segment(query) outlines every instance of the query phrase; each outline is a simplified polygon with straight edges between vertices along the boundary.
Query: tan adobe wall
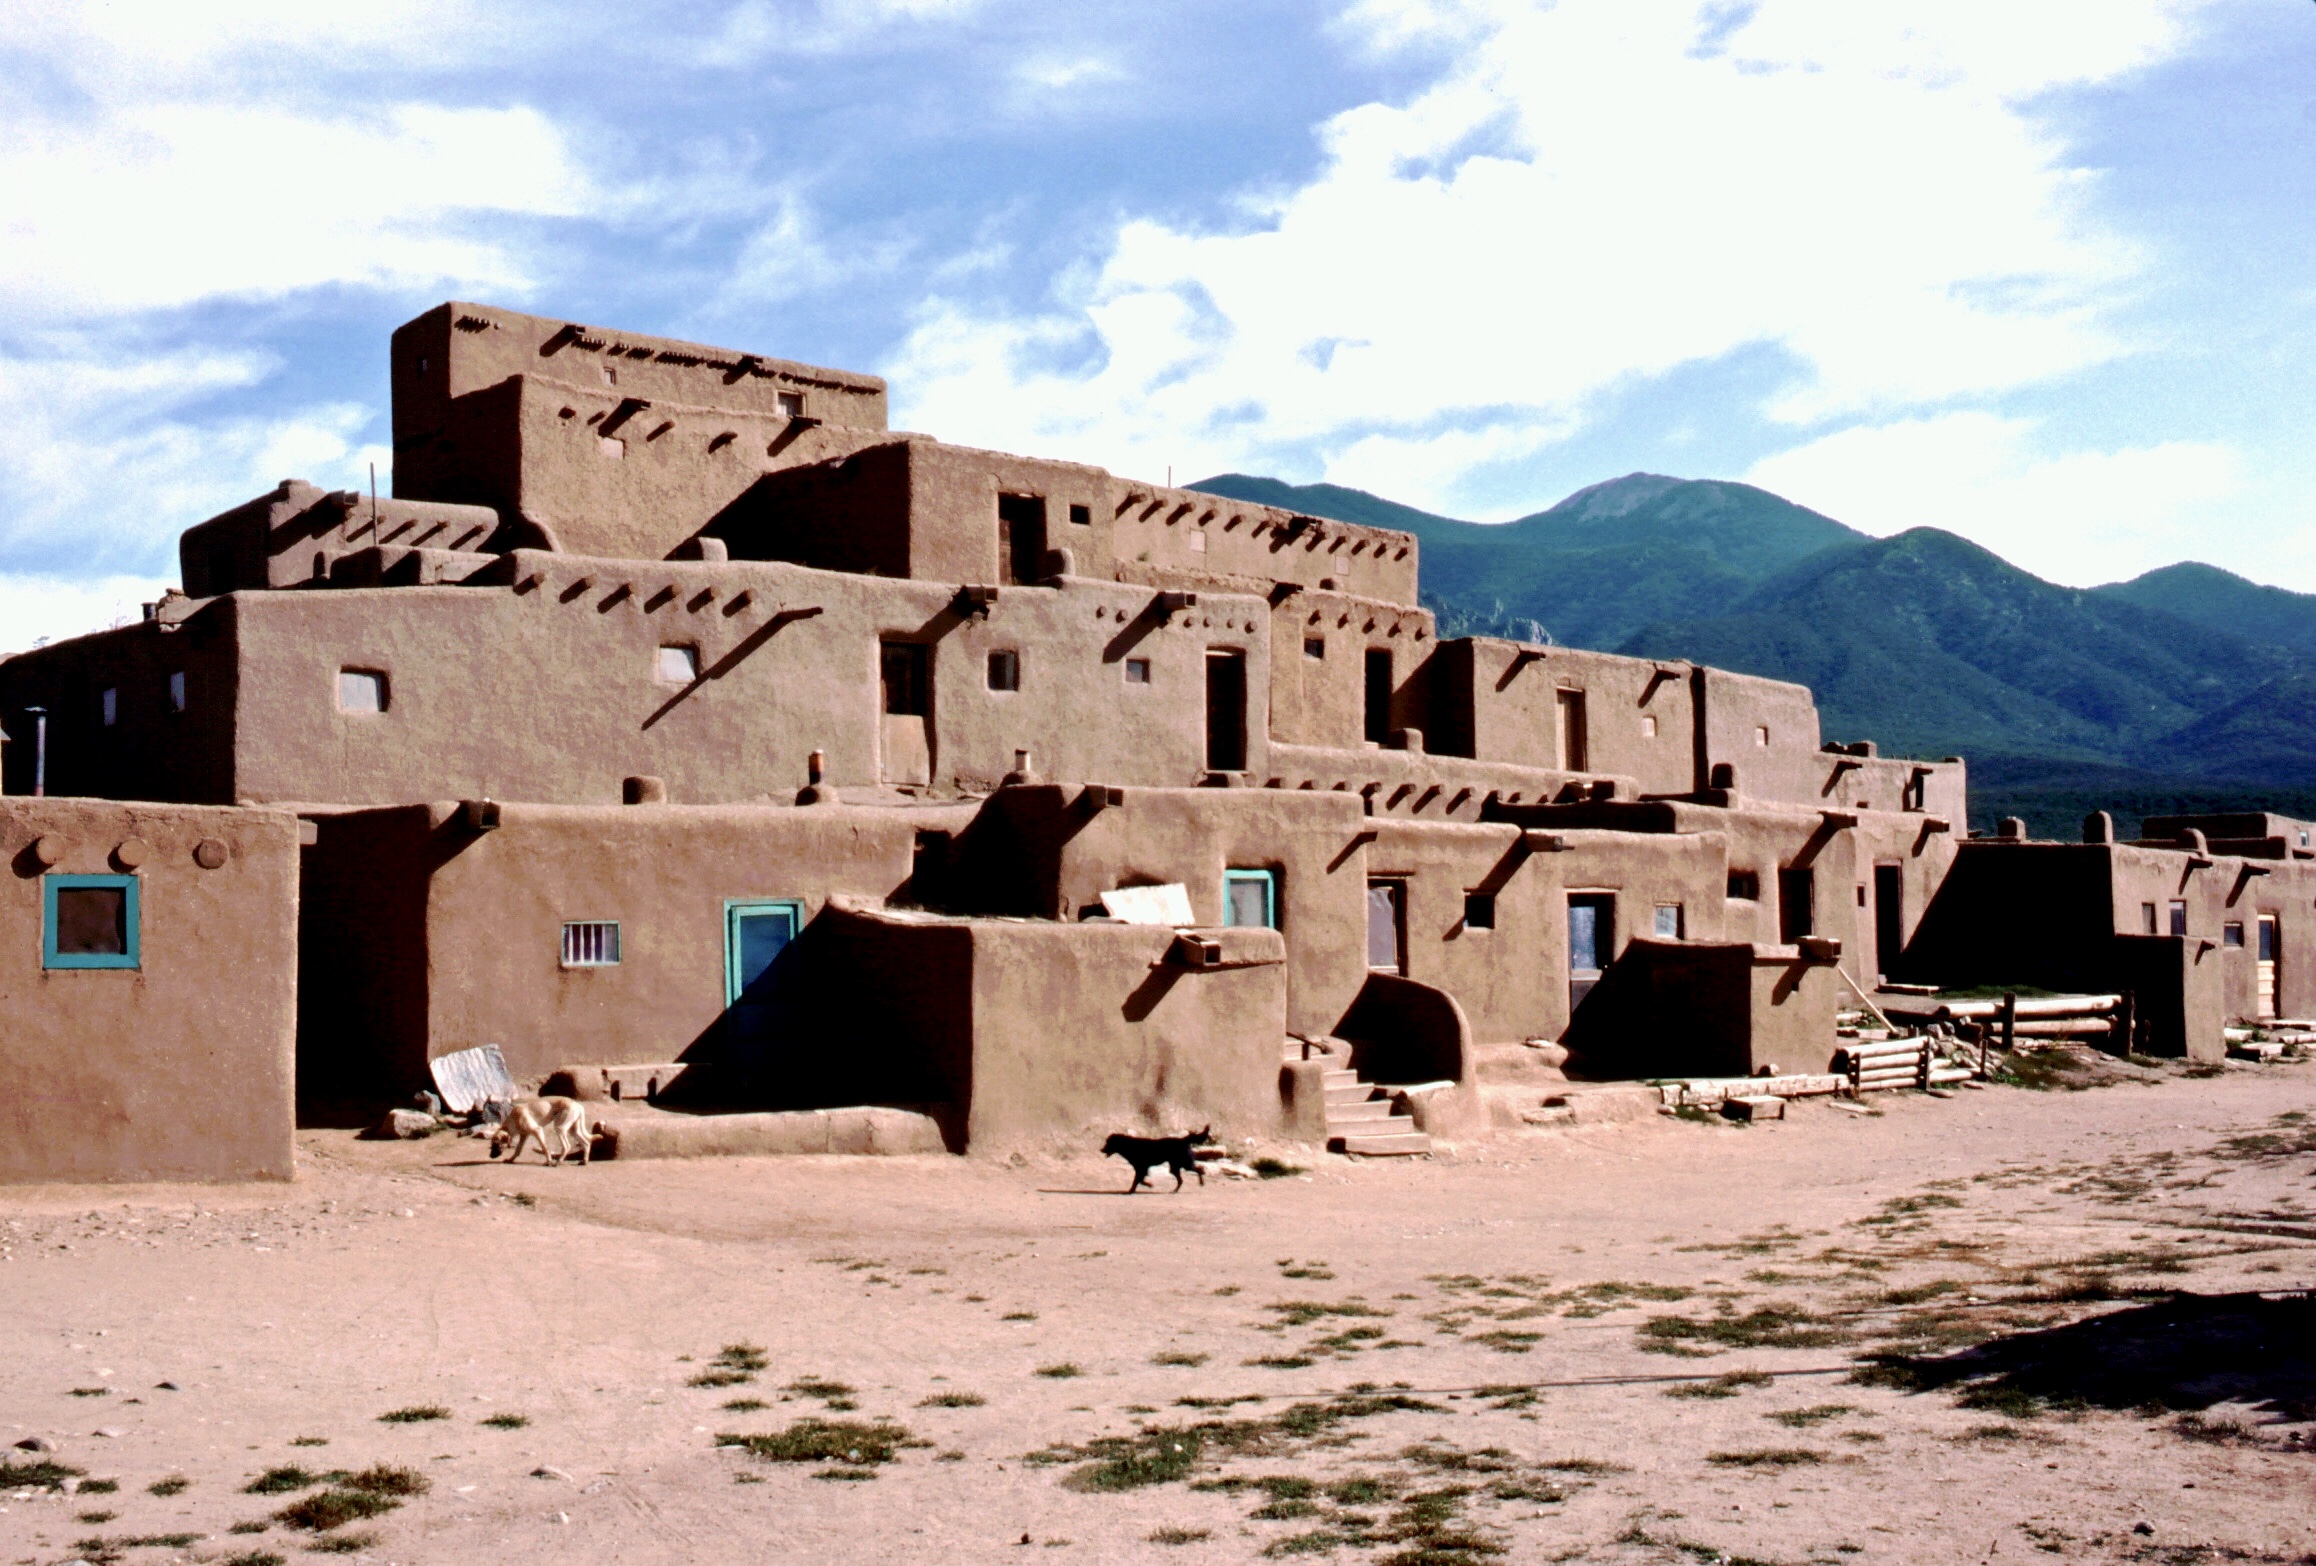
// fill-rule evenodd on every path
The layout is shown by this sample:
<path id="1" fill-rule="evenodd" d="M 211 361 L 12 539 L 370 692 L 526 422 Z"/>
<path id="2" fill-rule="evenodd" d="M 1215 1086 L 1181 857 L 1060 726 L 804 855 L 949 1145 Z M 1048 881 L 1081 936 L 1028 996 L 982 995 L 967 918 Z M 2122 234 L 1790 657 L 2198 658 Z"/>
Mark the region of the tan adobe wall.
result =
<path id="1" fill-rule="evenodd" d="M 232 746 L 240 688 L 234 641 L 234 599 L 202 606 L 182 621 L 149 621 L 67 641 L 0 663 L 0 725 L 22 742 L 8 745 L 0 782 L 11 796 L 32 793 L 36 726 L 24 709 L 39 705 L 48 709 L 48 793 L 56 795 L 224 804 L 235 801 Z M 177 706 L 173 677 L 183 675 L 184 706 Z M 112 724 L 105 723 L 105 696 L 113 691 Z M 178 599 L 170 609 L 193 607 Z"/>
<path id="2" fill-rule="evenodd" d="M 2258 1015 L 2257 975 L 2258 923 L 2263 916 L 2277 921 L 2276 1017 L 2316 1017 L 2316 911 L 2316 864 L 2298 860 L 2248 859 L 2222 854 L 2200 867 L 2189 852 L 2120 844 L 2104 852 L 2111 871 L 2112 929 L 2117 936 L 2146 933 L 2146 908 L 2154 907 L 2157 935 L 2171 934 L 2171 903 L 2184 902 L 2190 945 L 2216 965 L 2217 1000 L 2227 1019 L 2252 1019 Z M 1993 845 L 2015 853 L 2016 845 Z"/>
<path id="3" fill-rule="evenodd" d="M 1957 758 L 1934 761 L 1850 754 L 1844 748 L 1829 745 L 1820 751 L 1822 776 L 1813 801 L 1830 808 L 1920 813 L 1949 822 L 1957 836 L 1967 832 L 1967 767 Z"/>
<path id="4" fill-rule="evenodd" d="M 1285 744 L 1356 748 L 1376 743 L 1368 738 L 1366 701 L 1367 657 L 1372 652 L 1389 654 L 1393 674 L 1386 730 L 1424 729 L 1427 719 L 1426 670 L 1437 649 L 1435 621 L 1428 611 L 1342 593 L 1307 590 L 1272 594 L 1270 614 L 1274 653 L 1271 686 L 1271 738 Z M 1426 749 L 1438 749 L 1425 734 Z"/>
<path id="5" fill-rule="evenodd" d="M 1428 669 L 1426 747 L 1433 752 L 1573 773 L 1631 778 L 1642 794 L 1686 793 L 1704 784 L 1698 765 L 1692 667 L 1559 647 L 1541 647 L 1490 638 L 1466 638 L 1441 644 Z M 1563 756 L 1562 692 L 1581 696 L 1581 755 Z"/>
<path id="6" fill-rule="evenodd" d="M 1254 503 L 1113 479 L 1114 555 L 1122 579 L 1194 586 L 1202 579 L 1238 578 L 1243 584 L 1296 583 L 1307 589 L 1332 591 L 1413 609 L 1417 604 L 1418 548 L 1413 535 L 1307 516 Z"/>
<path id="7" fill-rule="evenodd" d="M 1247 656 L 1252 759 L 1262 762 L 1266 643 L 1260 602 L 1220 600 L 1163 619 L 1149 615 L 1150 593 L 1074 580 L 1067 588 L 1006 588 L 986 618 L 958 614 L 952 589 L 787 567 L 591 561 L 523 552 L 513 560 L 523 591 L 464 588 L 252 595 L 237 599 L 245 718 L 236 739 L 238 797 L 376 803 L 448 793 L 580 804 L 617 801 L 624 776 L 661 775 L 679 804 L 794 798 L 812 749 L 825 750 L 833 784 L 875 786 L 884 734 L 878 655 L 880 636 L 931 646 L 934 778 L 943 788 L 991 788 L 1025 747 L 1046 776 L 1195 781 L 1205 773 L 1205 666 L 1208 647 L 1238 648 Z M 342 667 L 383 671 L 390 694 L 386 713 L 349 715 L 336 710 L 336 676 Z M 661 646 L 694 647 L 702 677 L 687 685 L 658 679 Z M 988 654 L 1019 653 L 1020 690 L 988 689 Z M 1148 683 L 1125 681 L 1127 658 L 1149 660 Z"/>
<path id="8" fill-rule="evenodd" d="M 204 598 L 243 589 L 284 588 L 330 579 L 335 562 L 361 549 L 390 547 L 476 551 L 500 541 L 501 517 L 489 507 L 371 497 L 352 491 L 325 491 L 302 480 L 288 479 L 276 489 L 184 531 L 179 542 L 180 579 L 190 597 Z"/>
<path id="9" fill-rule="evenodd" d="M 1835 1011 L 1851 1001 L 1831 966 L 1794 947 L 1743 943 L 1671 944 L 1639 941 L 1589 995 L 1565 1037 L 1581 1071 L 1588 1075 L 1733 1077 L 1771 1071 L 1784 1075 L 1823 1073 L 1833 1055 Z"/>
<path id="10" fill-rule="evenodd" d="M 1699 667 L 1697 702 L 1703 711 L 1702 738 L 1710 782 L 1711 768 L 1725 764 L 1734 766 L 1740 791 L 1752 798 L 1811 802 L 1823 781 L 1817 711 L 1810 691 L 1802 685 Z"/>
<path id="11" fill-rule="evenodd" d="M 298 824 L 290 813 L 9 797 L 0 809 L 0 1003 L 0 1181 L 288 1180 L 293 1174 Z M 136 969 L 43 967 L 44 875 L 134 875 L 138 900 Z"/>

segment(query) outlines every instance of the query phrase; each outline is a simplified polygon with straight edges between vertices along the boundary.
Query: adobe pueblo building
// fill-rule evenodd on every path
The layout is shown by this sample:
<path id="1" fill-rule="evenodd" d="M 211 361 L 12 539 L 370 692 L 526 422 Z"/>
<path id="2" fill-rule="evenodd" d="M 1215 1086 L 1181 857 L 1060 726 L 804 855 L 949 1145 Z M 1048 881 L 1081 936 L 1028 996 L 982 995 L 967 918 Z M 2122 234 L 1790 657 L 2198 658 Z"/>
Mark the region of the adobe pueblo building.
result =
<path id="1" fill-rule="evenodd" d="M 2131 986 L 2161 1050 L 2215 1052 L 2222 1016 L 2316 1010 L 2316 970 L 2304 961 L 2316 869 L 2295 822 L 2170 823 L 2165 844 L 1966 842 L 1965 767 L 1823 743 L 1807 689 L 1711 668 L 1485 638 L 1443 639 L 1419 602 L 1413 537 L 888 430 L 884 383 L 861 375 L 453 302 L 393 334 L 394 497 L 324 491 L 295 479 L 182 535 L 183 584 L 134 625 L 0 660 L 0 850 L 14 871 L 0 904 L 0 1100 L 14 1119 L 0 1178 L 284 1175 L 292 1115 L 405 1101 L 440 1054 L 496 1042 L 516 1075 L 681 1107 L 795 1116 L 804 1145 L 1000 1151 L 1192 1125 L 1376 1152 L 1415 1150 L 1537 1100 L 1558 1040 L 1588 1077 L 1824 1071 L 1840 997 L 1891 976 Z"/>

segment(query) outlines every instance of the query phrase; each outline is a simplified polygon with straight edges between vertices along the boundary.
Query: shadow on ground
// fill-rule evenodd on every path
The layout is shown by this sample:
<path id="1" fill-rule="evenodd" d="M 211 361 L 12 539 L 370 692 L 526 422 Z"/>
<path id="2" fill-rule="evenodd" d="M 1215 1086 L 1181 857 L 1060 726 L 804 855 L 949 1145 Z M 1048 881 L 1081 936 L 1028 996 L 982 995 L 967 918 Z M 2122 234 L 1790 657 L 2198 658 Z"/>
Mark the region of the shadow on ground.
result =
<path id="1" fill-rule="evenodd" d="M 2057 1404 L 2124 1410 L 2200 1411 L 2222 1402 L 2246 1404 L 2281 1422 L 2316 1420 L 2316 1297 L 2238 1293 L 2218 1295 L 2179 1294 L 2159 1303 L 2130 1307 L 2053 1328 L 2007 1335 L 1947 1356 L 1876 1355 L 1860 1376 L 1915 1391 L 1961 1390 L 1972 1403 L 2009 1393 Z"/>

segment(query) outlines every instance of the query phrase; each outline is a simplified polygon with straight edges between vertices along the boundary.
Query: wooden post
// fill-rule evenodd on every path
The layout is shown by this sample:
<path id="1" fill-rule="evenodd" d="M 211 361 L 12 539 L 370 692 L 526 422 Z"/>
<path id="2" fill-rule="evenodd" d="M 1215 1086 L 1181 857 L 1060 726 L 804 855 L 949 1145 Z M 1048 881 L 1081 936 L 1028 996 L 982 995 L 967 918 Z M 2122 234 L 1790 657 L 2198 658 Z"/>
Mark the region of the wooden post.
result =
<path id="1" fill-rule="evenodd" d="M 2005 1054 L 2015 1052 L 2016 1044 L 2016 1019 L 2017 997 L 2013 991 L 2004 995 L 2001 1017 L 2002 1044 Z"/>
<path id="2" fill-rule="evenodd" d="M 2135 992 L 2124 991 L 2115 1010 L 2115 1037 L 2120 1043 L 2120 1054 L 2127 1058 L 2135 1049 Z"/>

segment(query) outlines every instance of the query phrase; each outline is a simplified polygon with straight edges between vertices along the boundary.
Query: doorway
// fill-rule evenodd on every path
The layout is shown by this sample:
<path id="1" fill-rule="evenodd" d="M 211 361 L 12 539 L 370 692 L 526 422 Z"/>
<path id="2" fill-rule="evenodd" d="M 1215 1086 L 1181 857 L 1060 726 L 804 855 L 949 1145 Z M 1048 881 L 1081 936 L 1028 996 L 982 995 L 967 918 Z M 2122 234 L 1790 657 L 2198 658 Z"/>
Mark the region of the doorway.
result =
<path id="1" fill-rule="evenodd" d="M 800 931 L 803 909 L 799 901 L 727 902 L 726 906 L 725 1019 L 728 1036 L 736 1042 L 759 1042 L 770 1036 L 770 997 L 776 981 L 772 972 L 778 958 Z"/>
<path id="2" fill-rule="evenodd" d="M 1568 904 L 1570 1009 L 1572 1014 L 1600 980 L 1615 951 L 1615 899 L 1613 894 L 1570 894 Z"/>
<path id="3" fill-rule="evenodd" d="M 1369 880 L 1367 890 L 1367 965 L 1371 970 L 1406 975 L 1405 913 L 1406 883 L 1397 878 Z"/>
<path id="4" fill-rule="evenodd" d="M 1779 940 L 1781 944 L 1792 945 L 1814 933 L 1814 874 L 1809 868 L 1780 869 L 1778 876 L 1779 904 Z"/>
<path id="5" fill-rule="evenodd" d="M 1370 648 L 1365 653 L 1364 737 L 1368 742 L 1380 745 L 1388 742 L 1391 728 L 1391 700 L 1393 688 L 1393 657 L 1389 648 Z"/>
<path id="6" fill-rule="evenodd" d="M 1904 944 L 1903 867 L 1895 864 L 1877 864 L 1874 868 L 1874 885 L 1877 973 L 1885 976 L 1896 972 Z"/>
<path id="7" fill-rule="evenodd" d="M 1589 770 L 1588 742 L 1585 693 L 1581 690 L 1559 689 L 1556 693 L 1556 711 L 1559 767 L 1563 771 L 1582 772 Z"/>
<path id="8" fill-rule="evenodd" d="M 930 688 L 930 648 L 922 643 L 887 640 L 880 645 L 880 675 L 882 712 L 880 723 L 880 773 L 885 783 L 929 787 L 931 775 L 929 728 Z"/>
<path id="9" fill-rule="evenodd" d="M 2274 915 L 2260 915 L 2257 922 L 2256 970 L 2257 974 L 2257 1017 L 2272 1021 L 2279 1016 L 2278 1003 L 2279 919 Z"/>
<path id="10" fill-rule="evenodd" d="M 1002 585 L 1032 585 L 1044 579 L 1044 557 L 1046 549 L 1045 503 L 1042 497 L 1021 495 L 998 496 L 998 538 L 999 580 Z"/>
<path id="11" fill-rule="evenodd" d="M 1244 653 L 1230 650 L 1208 649 L 1206 669 L 1207 767 L 1210 771 L 1236 772 L 1246 767 L 1246 677 Z"/>

